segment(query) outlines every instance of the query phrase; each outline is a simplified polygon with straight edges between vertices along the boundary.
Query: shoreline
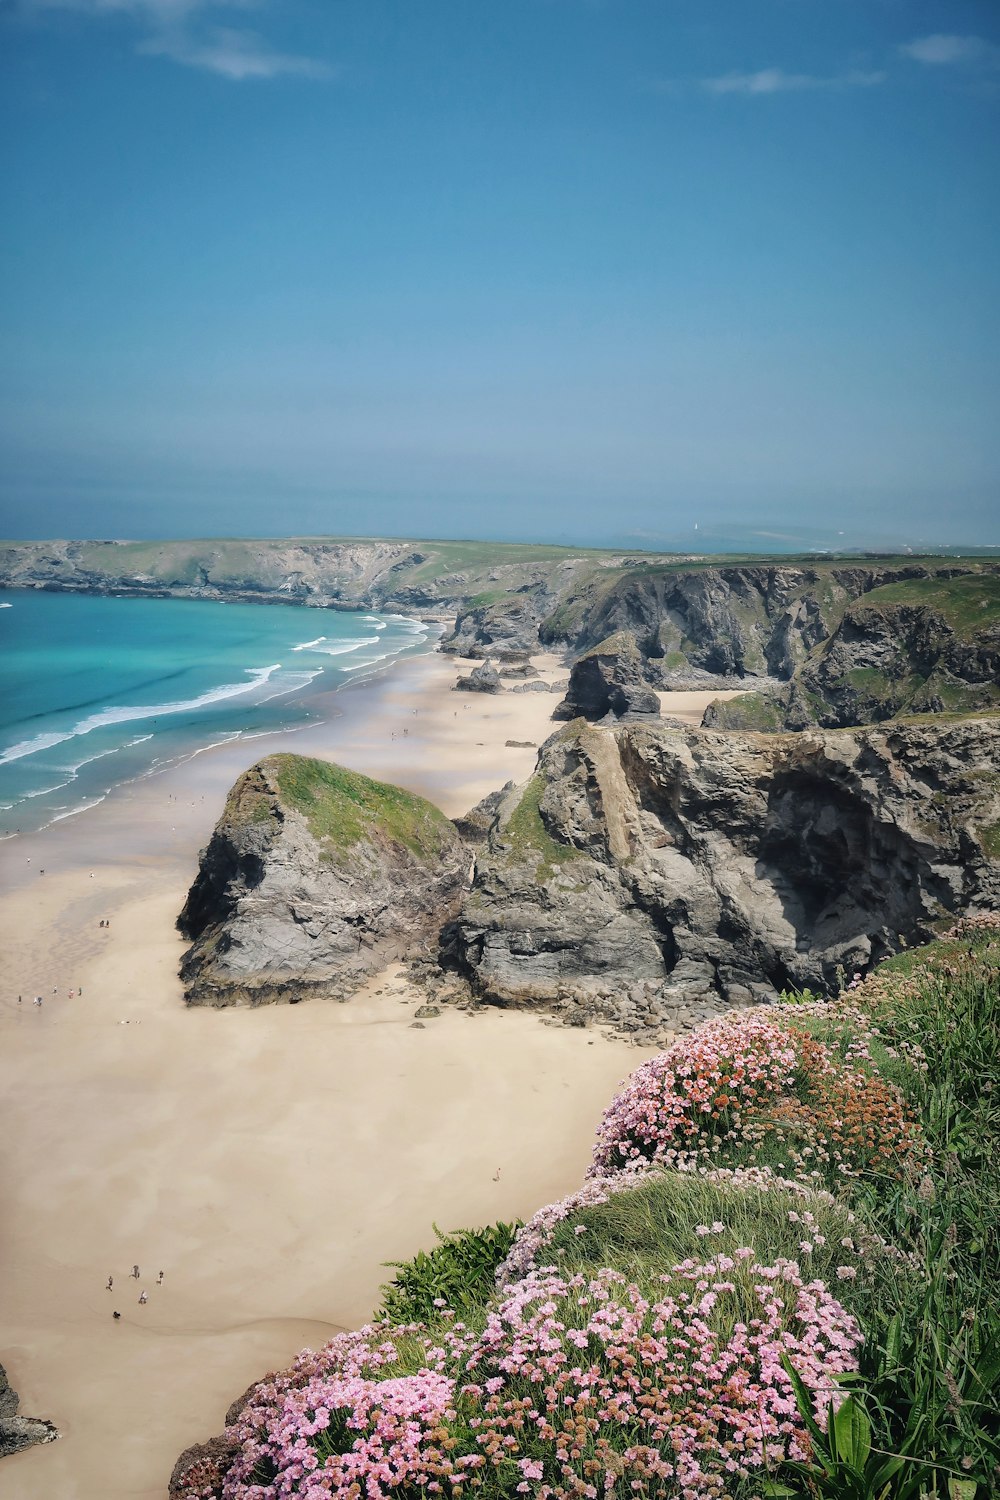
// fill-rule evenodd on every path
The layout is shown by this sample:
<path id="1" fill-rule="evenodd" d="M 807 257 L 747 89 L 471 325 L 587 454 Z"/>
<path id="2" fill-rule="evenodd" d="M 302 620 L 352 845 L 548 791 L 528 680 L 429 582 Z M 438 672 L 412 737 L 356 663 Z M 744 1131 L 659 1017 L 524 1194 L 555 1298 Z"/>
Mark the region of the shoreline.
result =
<path id="1" fill-rule="evenodd" d="M 519 1011 L 445 1012 L 419 1031 L 409 1024 L 420 999 L 395 964 L 368 982 L 349 1003 L 220 1010 L 184 1007 L 176 966 L 184 945 L 173 924 L 230 784 L 249 763 L 276 748 L 321 755 L 424 794 L 455 817 L 505 781 L 527 779 L 537 752 L 505 740 L 540 742 L 551 732 L 555 694 L 456 694 L 451 685 L 469 663 L 434 651 L 399 662 L 381 679 L 331 693 L 344 713 L 300 730 L 218 746 L 112 793 L 100 805 L 33 834 L 17 835 L 0 848 L 0 917 L 10 938 L 0 1007 L 7 1099 L 1 1157 L 6 1213 L 0 1246 L 1 1356 L 26 1413 L 55 1421 L 60 1440 L 0 1461 L 22 1500 L 161 1500 L 173 1462 L 184 1448 L 218 1430 L 226 1407 L 251 1381 L 371 1313 L 387 1262 L 433 1244 L 433 1221 L 445 1229 L 524 1216 L 580 1183 L 589 1137 L 618 1082 L 648 1052 Z M 561 660 L 541 657 L 542 675 L 565 676 Z"/>

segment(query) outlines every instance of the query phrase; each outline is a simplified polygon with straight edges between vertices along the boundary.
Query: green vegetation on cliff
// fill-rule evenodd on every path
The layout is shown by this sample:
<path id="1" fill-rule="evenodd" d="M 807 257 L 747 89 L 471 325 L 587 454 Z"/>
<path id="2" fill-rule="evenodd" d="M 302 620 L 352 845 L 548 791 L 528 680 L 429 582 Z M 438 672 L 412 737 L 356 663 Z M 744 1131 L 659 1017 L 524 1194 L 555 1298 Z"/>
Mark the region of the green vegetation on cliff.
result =
<path id="1" fill-rule="evenodd" d="M 263 769 L 273 776 L 283 801 L 303 815 L 313 836 L 331 851 L 343 852 L 364 839 L 375 843 L 389 839 L 408 848 L 420 858 L 431 859 L 439 855 L 444 844 L 454 838 L 454 826 L 433 804 L 396 786 L 381 783 L 332 763 L 290 754 L 277 754 L 262 762 Z"/>
<path id="2" fill-rule="evenodd" d="M 580 856 L 578 850 L 553 839 L 543 819 L 540 804 L 546 788 L 546 778 L 537 772 L 528 783 L 517 806 L 509 818 L 504 833 L 516 856 L 522 858 L 532 850 L 541 856 L 537 869 L 539 881 L 547 878 L 561 865 Z"/>
<path id="3" fill-rule="evenodd" d="M 872 591 L 863 599 L 866 608 L 909 604 L 933 610 L 957 634 L 966 639 L 991 626 L 1000 626 L 1000 573 L 985 572 L 949 577 L 939 575 L 887 584 Z"/>

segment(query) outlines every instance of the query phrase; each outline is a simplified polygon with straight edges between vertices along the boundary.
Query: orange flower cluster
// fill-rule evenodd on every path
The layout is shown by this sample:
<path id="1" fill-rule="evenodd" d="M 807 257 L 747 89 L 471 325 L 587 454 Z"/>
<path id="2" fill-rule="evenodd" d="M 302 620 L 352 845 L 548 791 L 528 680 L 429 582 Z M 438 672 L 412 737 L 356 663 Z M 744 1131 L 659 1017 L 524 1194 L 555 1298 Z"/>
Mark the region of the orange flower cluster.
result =
<path id="1" fill-rule="evenodd" d="M 789 1158 L 801 1167 L 835 1170 L 847 1176 L 870 1172 L 899 1176 L 921 1148 L 919 1130 L 898 1089 L 877 1074 L 857 1067 L 831 1065 L 829 1049 L 797 1028 L 789 1027 L 796 1040 L 800 1069 L 795 1091 L 767 1105 L 750 1129 L 759 1134 L 778 1134 L 787 1142 Z"/>

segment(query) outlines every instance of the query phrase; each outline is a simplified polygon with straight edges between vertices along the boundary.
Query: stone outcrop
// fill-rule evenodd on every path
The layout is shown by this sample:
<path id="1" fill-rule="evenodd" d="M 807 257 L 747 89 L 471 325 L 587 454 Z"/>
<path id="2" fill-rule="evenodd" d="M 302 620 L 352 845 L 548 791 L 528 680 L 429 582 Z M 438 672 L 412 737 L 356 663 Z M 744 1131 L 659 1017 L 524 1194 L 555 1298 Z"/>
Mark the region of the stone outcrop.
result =
<path id="1" fill-rule="evenodd" d="M 57 1428 L 48 1420 L 26 1417 L 18 1413 L 19 1399 L 17 1392 L 10 1386 L 5 1369 L 0 1364 L 0 1457 L 15 1453 L 40 1443 L 51 1442 L 59 1436 Z"/>
<path id="2" fill-rule="evenodd" d="M 478 667 L 474 668 L 467 676 L 459 677 L 455 684 L 455 690 L 481 693 L 496 694 L 504 691 L 504 686 L 497 669 L 488 658 Z"/>
<path id="3" fill-rule="evenodd" d="M 946 608 L 919 602 L 921 590 L 915 587 L 913 602 L 899 602 L 897 589 L 878 591 L 847 608 L 829 640 L 806 660 L 788 684 L 710 705 L 703 720 L 704 727 L 763 730 L 848 727 L 882 722 L 902 714 L 969 712 L 1000 707 L 1000 580 L 959 578 L 940 590 Z"/>
<path id="4" fill-rule="evenodd" d="M 540 587 L 486 604 L 470 605 L 458 611 L 453 632 L 441 640 L 441 651 L 473 658 L 491 656 L 501 661 L 524 659 L 528 653 L 538 650 L 538 626 L 553 598 L 547 589 Z"/>
<path id="5" fill-rule="evenodd" d="M 594 721 L 610 716 L 617 718 L 645 716 L 658 717 L 660 710 L 659 698 L 643 681 L 643 662 L 634 637 L 626 632 L 619 632 L 582 655 L 573 665 L 565 698 L 555 708 L 552 718 L 570 720 L 579 717 Z"/>
<path id="6" fill-rule="evenodd" d="M 957 599 L 959 616 L 965 616 L 965 582 L 974 596 L 981 589 L 991 603 L 981 623 L 997 622 L 1000 567 L 995 561 L 942 562 L 915 560 L 866 562 L 835 561 L 805 565 L 779 561 L 694 567 L 681 562 L 623 569 L 617 576 L 580 573 L 538 630 L 543 643 L 567 643 L 574 651 L 586 650 L 623 630 L 635 637 L 642 655 L 644 680 L 657 687 L 739 686 L 744 680 L 789 682 L 810 660 L 817 660 L 856 601 L 886 597 L 898 602 L 926 602 L 948 618 Z M 969 670 L 982 671 L 964 649 L 950 664 L 951 676 L 964 680 Z"/>
<path id="7" fill-rule="evenodd" d="M 948 723 L 920 722 L 845 733 L 744 736 L 638 725 L 609 729 L 574 722 L 545 743 L 532 782 L 504 794 L 485 846 L 478 852 L 473 887 L 443 938 L 443 962 L 468 978 L 481 998 L 495 1003 L 540 1006 L 566 1016 L 602 1017 L 633 1031 L 650 1033 L 697 1007 L 768 1000 L 782 987 L 834 988 L 841 973 L 863 972 L 882 957 L 929 936 L 950 914 L 1000 907 L 1000 720 L 987 718 Z"/>
<path id="8" fill-rule="evenodd" d="M 314 996 L 346 998 L 365 976 L 395 956 L 404 956 L 439 929 L 465 884 L 470 859 L 452 824 L 427 801 L 333 765 L 292 755 L 276 755 L 259 762 L 238 778 L 207 848 L 177 925 L 193 943 L 182 959 L 181 974 L 188 1003 L 218 1005 L 292 1002 Z"/>

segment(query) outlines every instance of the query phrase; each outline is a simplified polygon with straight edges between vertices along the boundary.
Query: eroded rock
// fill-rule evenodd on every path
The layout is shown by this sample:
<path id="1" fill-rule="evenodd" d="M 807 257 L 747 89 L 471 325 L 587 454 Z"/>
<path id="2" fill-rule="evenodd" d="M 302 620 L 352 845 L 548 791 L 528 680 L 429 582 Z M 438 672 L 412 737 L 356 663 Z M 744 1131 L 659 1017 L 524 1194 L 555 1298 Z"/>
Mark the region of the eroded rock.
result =
<path id="1" fill-rule="evenodd" d="M 465 881 L 470 859 L 453 825 L 426 800 L 325 762 L 278 754 L 259 762 L 240 777 L 230 794 L 177 925 L 193 943 L 182 959 L 181 974 L 188 1003 L 220 1005 L 299 1001 L 315 995 L 345 999 L 365 977 L 393 957 L 404 956 L 436 929 L 453 907 Z"/>
<path id="2" fill-rule="evenodd" d="M 744 736 L 636 725 L 612 729 L 575 722 L 545 743 L 532 781 L 504 797 L 477 863 L 473 887 L 444 936 L 444 961 L 466 975 L 482 997 L 495 1003 L 541 1006 L 564 1014 L 575 1003 L 625 1029 L 648 1029 L 690 1007 L 766 1001 L 784 987 L 831 988 L 842 973 L 864 972 L 880 958 L 932 935 L 935 925 L 955 913 L 1000 907 L 1000 864 L 991 854 L 1000 820 L 1000 722 L 986 718 L 840 732 Z"/>

